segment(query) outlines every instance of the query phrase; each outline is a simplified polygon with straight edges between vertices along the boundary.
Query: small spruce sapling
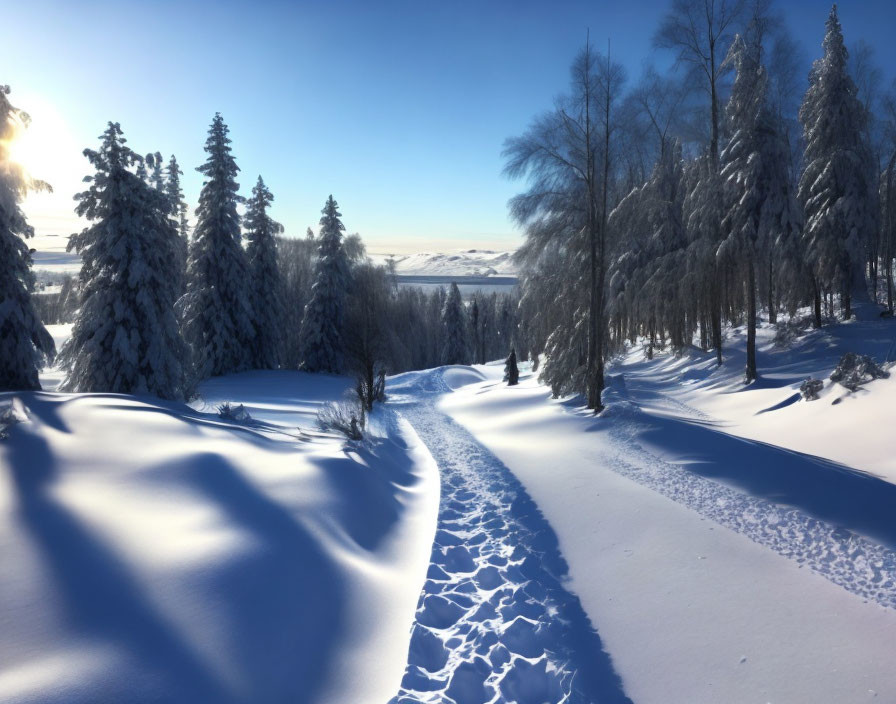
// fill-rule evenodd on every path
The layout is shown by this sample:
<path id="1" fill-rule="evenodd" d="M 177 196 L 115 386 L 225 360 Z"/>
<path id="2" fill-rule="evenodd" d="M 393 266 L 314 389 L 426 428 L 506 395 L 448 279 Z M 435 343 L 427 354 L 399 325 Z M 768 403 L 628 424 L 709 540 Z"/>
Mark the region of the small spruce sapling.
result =
<path id="1" fill-rule="evenodd" d="M 506 361 L 505 368 L 505 372 L 503 380 L 507 382 L 509 386 L 517 385 L 519 380 L 519 373 L 516 356 L 515 349 L 511 347 L 511 351 Z"/>

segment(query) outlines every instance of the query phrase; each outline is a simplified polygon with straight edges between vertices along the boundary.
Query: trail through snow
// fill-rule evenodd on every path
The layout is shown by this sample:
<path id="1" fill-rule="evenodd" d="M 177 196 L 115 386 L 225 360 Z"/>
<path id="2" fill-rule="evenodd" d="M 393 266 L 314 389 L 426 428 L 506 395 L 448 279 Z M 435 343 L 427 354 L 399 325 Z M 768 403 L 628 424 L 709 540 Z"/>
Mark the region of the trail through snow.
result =
<path id="1" fill-rule="evenodd" d="M 452 701 L 461 704 L 513 701 L 519 704 L 630 702 L 597 633 L 577 598 L 563 587 L 568 570 L 552 528 L 514 475 L 465 429 L 436 408 L 437 396 L 450 390 L 445 377 L 463 370 L 445 368 L 400 376 L 390 385 L 390 397 L 430 450 L 440 469 L 442 491 L 437 529 L 430 566 L 412 630 L 407 667 L 400 691 L 391 704 Z"/>

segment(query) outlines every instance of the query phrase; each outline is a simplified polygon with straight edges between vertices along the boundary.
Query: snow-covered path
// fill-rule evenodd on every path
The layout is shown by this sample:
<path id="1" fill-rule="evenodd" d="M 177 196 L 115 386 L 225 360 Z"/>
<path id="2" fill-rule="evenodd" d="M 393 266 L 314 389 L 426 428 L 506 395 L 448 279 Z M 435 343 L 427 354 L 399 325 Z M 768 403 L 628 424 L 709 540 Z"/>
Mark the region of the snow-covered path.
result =
<path id="1" fill-rule="evenodd" d="M 409 375 L 390 388 L 390 396 L 433 454 L 440 470 L 442 489 L 438 525 L 431 562 L 412 631 L 407 670 L 394 704 L 453 701 L 459 704 L 512 701 L 520 704 L 618 702 L 629 701 L 600 639 L 577 598 L 563 587 L 568 568 L 559 550 L 555 533 L 520 483 L 498 459 L 462 427 L 436 408 L 436 395 L 448 391 L 441 369 Z"/>

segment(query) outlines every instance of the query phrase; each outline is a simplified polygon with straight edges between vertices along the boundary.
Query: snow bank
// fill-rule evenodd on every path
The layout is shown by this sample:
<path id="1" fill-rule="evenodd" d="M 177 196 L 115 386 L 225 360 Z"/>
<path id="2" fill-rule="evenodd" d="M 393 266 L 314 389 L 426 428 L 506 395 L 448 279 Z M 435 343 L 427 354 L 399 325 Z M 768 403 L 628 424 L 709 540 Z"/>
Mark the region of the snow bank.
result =
<path id="1" fill-rule="evenodd" d="M 0 441 L 0 624 L 0 702 L 144 701 L 195 702 L 341 702 L 386 701 L 399 686 L 405 664 L 409 629 L 429 559 L 438 503 L 438 479 L 432 458 L 407 423 L 388 413 L 375 416 L 375 438 L 353 446 L 314 427 L 317 404 L 339 396 L 348 380 L 287 372 L 255 372 L 210 381 L 196 407 L 119 395 L 17 394 L 29 420 L 10 428 L 9 439 Z M 244 404 L 252 419 L 240 424 L 220 419 L 212 407 L 221 400 Z"/>
<path id="2" fill-rule="evenodd" d="M 757 362 L 760 379 L 746 387 L 742 382 L 745 359 L 745 331 L 741 327 L 730 331 L 724 345 L 724 366 L 716 366 L 714 353 L 692 349 L 678 357 L 663 353 L 648 361 L 641 350 L 632 351 L 611 365 L 611 372 L 624 376 L 629 398 L 652 415 L 711 420 L 724 432 L 820 457 L 896 482 L 896 458 L 889 433 L 880 428 L 879 421 L 890 416 L 896 404 L 896 376 L 871 382 L 854 393 L 828 379 L 844 352 L 867 354 L 880 363 L 896 359 L 896 319 L 877 319 L 832 325 L 807 331 L 787 346 L 777 346 L 774 340 L 776 328 L 765 323 L 757 332 Z M 801 400 L 799 387 L 809 377 L 824 380 L 825 386 L 818 401 Z"/>
<path id="3" fill-rule="evenodd" d="M 709 480 L 695 470 L 707 463 L 720 468 L 744 450 L 744 442 L 731 436 L 694 458 L 700 447 L 678 435 L 684 426 L 656 425 L 657 416 L 641 411 L 635 403 L 617 403 L 607 415 L 596 418 L 573 402 L 556 400 L 527 373 L 516 388 L 501 384 L 499 367 L 477 367 L 489 380 L 464 387 L 445 397 L 441 407 L 472 433 L 517 475 L 555 530 L 570 573 L 572 590 L 578 595 L 622 679 L 624 692 L 636 702 L 836 702 L 896 699 L 896 673 L 890 665 L 896 653 L 896 611 L 881 607 L 873 598 L 896 593 L 892 577 L 875 562 L 844 559 L 868 545 L 841 528 L 812 518 L 820 533 L 798 531 L 807 524 L 794 520 L 812 507 L 775 509 L 775 497 Z M 661 387 L 642 395 L 668 416 L 683 415 Z M 878 592 L 861 597 L 830 581 L 835 574 L 857 579 Z M 752 460 L 773 467 L 786 451 L 756 444 Z M 624 386 L 612 393 L 637 397 L 627 374 Z M 808 568 L 830 562 L 828 579 Z M 776 550 L 802 550 L 802 559 L 790 559 Z M 714 429 L 709 419 L 693 417 L 690 424 Z M 766 533 L 774 538 L 765 543 L 756 542 Z M 697 369 L 696 384 L 707 378 Z"/>

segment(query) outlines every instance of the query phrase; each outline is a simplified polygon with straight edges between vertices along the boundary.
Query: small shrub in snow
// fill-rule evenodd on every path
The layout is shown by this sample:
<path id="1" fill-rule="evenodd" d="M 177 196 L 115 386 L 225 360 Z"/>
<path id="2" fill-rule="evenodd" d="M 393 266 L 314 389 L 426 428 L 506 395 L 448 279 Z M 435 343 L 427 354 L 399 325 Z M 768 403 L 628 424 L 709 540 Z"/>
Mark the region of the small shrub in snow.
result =
<path id="1" fill-rule="evenodd" d="M 218 407 L 218 414 L 220 418 L 231 421 L 240 422 L 246 422 L 251 420 L 251 416 L 245 408 L 243 404 L 235 405 L 235 406 L 228 402 L 225 402 Z"/>
<path id="2" fill-rule="evenodd" d="M 324 430 L 339 432 L 351 440 L 363 440 L 364 413 L 363 407 L 355 396 L 336 402 L 329 402 L 323 405 L 318 413 L 318 424 Z"/>
<path id="3" fill-rule="evenodd" d="M 25 420 L 21 415 L 17 413 L 14 407 L 11 405 L 4 408 L 0 409 L 0 440 L 5 439 L 8 437 L 7 431 L 12 425 L 23 422 Z"/>
<path id="4" fill-rule="evenodd" d="M 824 384 L 822 380 L 811 378 L 807 378 L 802 384 L 800 388 L 800 392 L 803 398 L 808 401 L 816 400 L 818 399 L 818 395 L 823 388 Z"/>
<path id="5" fill-rule="evenodd" d="M 773 341 L 775 346 L 781 348 L 790 347 L 794 342 L 808 331 L 812 324 L 812 318 L 808 316 L 804 317 L 779 321 L 776 325 L 776 331 Z"/>
<path id="6" fill-rule="evenodd" d="M 852 391 L 856 391 L 858 387 L 872 380 L 889 377 L 889 372 L 877 365 L 869 355 L 860 355 L 853 352 L 848 352 L 843 355 L 835 370 L 830 375 L 831 380 L 838 383 Z"/>

